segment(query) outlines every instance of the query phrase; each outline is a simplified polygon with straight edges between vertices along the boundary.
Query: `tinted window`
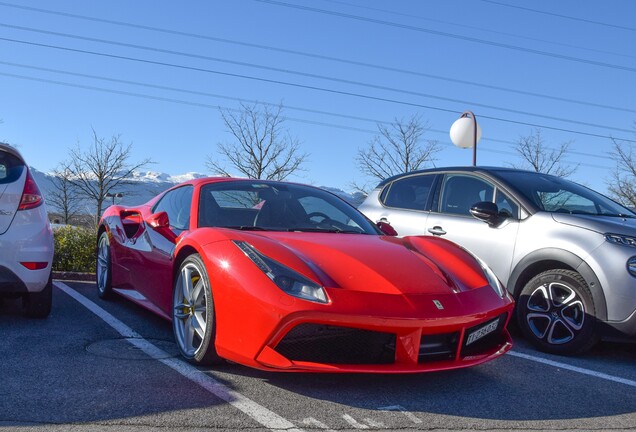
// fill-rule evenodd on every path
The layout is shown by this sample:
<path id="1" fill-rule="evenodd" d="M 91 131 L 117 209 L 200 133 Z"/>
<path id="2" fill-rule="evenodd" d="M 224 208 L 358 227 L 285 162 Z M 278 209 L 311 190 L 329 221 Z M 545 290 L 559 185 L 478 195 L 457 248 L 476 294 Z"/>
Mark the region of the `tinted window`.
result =
<path id="1" fill-rule="evenodd" d="M 152 211 L 156 213 L 164 211 L 168 214 L 170 225 L 174 230 L 181 231 L 189 229 L 190 216 L 193 187 L 188 185 L 167 192 L 155 206 Z"/>
<path id="2" fill-rule="evenodd" d="M 495 173 L 516 188 L 530 201 L 535 203 L 540 209 L 550 212 L 560 212 L 576 214 L 611 215 L 625 215 L 634 216 L 633 212 L 601 194 L 576 183 L 557 177 L 545 174 L 529 172 L 509 171 L 500 171 Z"/>
<path id="3" fill-rule="evenodd" d="M 24 168 L 24 164 L 15 156 L 9 153 L 3 152 L 5 151 L 0 151 L 0 184 L 4 184 L 13 182 L 17 180 L 21 175 Z"/>
<path id="4" fill-rule="evenodd" d="M 434 179 L 434 175 L 421 175 L 419 176 L 413 176 L 394 181 L 389 187 L 387 191 L 383 196 L 383 201 L 386 206 L 414 210 L 425 210 L 428 199 Z"/>
<path id="5" fill-rule="evenodd" d="M 451 175 L 446 176 L 443 186 L 440 207 L 440 212 L 453 214 L 470 215 L 469 210 L 476 203 L 482 201 L 492 201 L 494 189 L 492 185 L 481 179 L 476 177 L 464 175 Z"/>
<path id="6" fill-rule="evenodd" d="M 495 202 L 497 205 L 500 212 L 504 212 L 509 216 L 515 218 L 519 218 L 519 208 L 517 204 L 508 196 L 500 190 L 497 190 L 496 195 Z"/>
<path id="7" fill-rule="evenodd" d="M 347 232 L 373 234 L 378 234 L 376 228 L 358 211 L 337 197 L 321 189 L 294 184 L 251 181 L 209 183 L 201 188 L 198 219 L 200 227 L 225 227 L 239 229 L 250 229 L 282 231 L 302 231 Z"/>

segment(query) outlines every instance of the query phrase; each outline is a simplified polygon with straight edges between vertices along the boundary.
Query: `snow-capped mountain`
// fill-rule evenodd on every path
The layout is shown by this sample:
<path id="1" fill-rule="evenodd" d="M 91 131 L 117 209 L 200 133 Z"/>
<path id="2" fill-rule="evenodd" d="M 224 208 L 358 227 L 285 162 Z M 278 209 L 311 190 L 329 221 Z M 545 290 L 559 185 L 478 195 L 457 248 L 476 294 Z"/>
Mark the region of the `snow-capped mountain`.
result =
<path id="1" fill-rule="evenodd" d="M 108 197 L 104 203 L 104 208 L 114 203 L 126 206 L 133 206 L 145 203 L 155 196 L 176 184 L 197 178 L 207 177 L 205 174 L 193 172 L 177 175 L 172 175 L 151 171 L 140 171 L 133 174 L 130 183 L 123 184 L 110 192 L 117 194 L 123 195 L 113 199 Z M 39 171 L 34 168 L 30 167 L 32 173 L 45 198 L 54 190 L 53 175 Z M 349 193 L 337 188 L 320 186 L 324 189 L 339 196 L 357 207 L 365 198 L 361 192 Z M 96 205 L 92 200 L 83 200 L 79 205 L 80 213 L 94 214 Z M 49 204 L 49 212 L 57 211 Z"/>

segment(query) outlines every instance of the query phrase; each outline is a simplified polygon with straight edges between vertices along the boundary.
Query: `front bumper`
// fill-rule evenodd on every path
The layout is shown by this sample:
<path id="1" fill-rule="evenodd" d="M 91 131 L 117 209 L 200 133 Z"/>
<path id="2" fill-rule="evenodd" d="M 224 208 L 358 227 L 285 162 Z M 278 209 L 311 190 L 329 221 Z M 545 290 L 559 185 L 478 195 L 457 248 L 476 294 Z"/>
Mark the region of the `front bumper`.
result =
<path id="1" fill-rule="evenodd" d="M 227 317 L 223 312 L 221 296 L 216 297 L 219 301 L 218 316 L 217 351 L 221 357 L 255 368 L 274 371 L 389 373 L 411 373 L 463 368 L 493 360 L 512 348 L 512 340 L 506 329 L 515 303 L 509 298 L 500 299 L 490 287 L 486 287 L 458 294 L 400 296 L 336 289 L 327 291 L 332 301 L 330 305 L 320 305 L 300 300 L 291 300 L 288 308 L 270 304 L 266 309 L 257 308 Z M 472 343 L 467 343 L 470 336 L 490 324 L 492 330 Z M 434 299 L 444 306 L 443 311 L 436 308 Z M 233 333 L 244 325 L 245 331 Z M 224 332 L 228 327 L 233 330 L 232 334 Z"/>
<path id="2" fill-rule="evenodd" d="M 512 341 L 505 327 L 511 313 L 505 312 L 498 317 L 485 319 L 471 326 L 448 326 L 440 333 L 427 322 L 418 321 L 394 326 L 388 324 L 377 331 L 339 325 L 328 325 L 305 322 L 292 327 L 280 340 L 265 347 L 256 358 L 261 368 L 282 371 L 387 373 L 412 373 L 445 370 L 472 366 L 495 359 L 511 349 Z M 470 335 L 488 328 L 489 324 L 493 324 L 493 331 L 472 343 L 468 341 Z"/>
<path id="3" fill-rule="evenodd" d="M 608 321 L 600 323 L 601 331 L 603 340 L 620 342 L 629 341 L 631 342 L 636 341 L 636 311 L 634 311 L 628 318 L 622 321 Z"/>

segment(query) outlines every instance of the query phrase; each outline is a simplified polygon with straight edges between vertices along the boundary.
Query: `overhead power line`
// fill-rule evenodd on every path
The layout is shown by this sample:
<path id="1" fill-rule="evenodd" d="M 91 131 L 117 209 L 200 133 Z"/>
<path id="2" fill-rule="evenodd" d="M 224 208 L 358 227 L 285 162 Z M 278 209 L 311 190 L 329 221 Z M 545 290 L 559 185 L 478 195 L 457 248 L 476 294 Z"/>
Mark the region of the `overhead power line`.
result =
<path id="1" fill-rule="evenodd" d="M 106 93 L 172 103 L 203 108 L 214 109 L 222 109 L 240 112 L 239 109 L 217 105 L 186 101 L 180 99 L 150 95 L 141 93 L 109 89 L 93 86 L 48 79 L 32 77 L 23 75 L 0 72 L 0 76 L 3 76 L 25 80 L 45 83 Z M 284 119 L 289 121 L 333 128 L 373 134 L 378 134 L 377 130 L 371 130 L 336 124 L 284 116 Z M 494 153 L 518 156 L 516 152 L 496 149 L 486 148 L 482 146 L 480 152 Z M 593 168 L 604 169 L 612 169 L 610 167 L 584 163 L 579 163 L 579 165 Z M 488 141 L 516 144 L 513 142 L 502 140 L 483 138 Z M 449 132 L 432 129 L 428 130 L 438 133 L 446 134 Z M 200 93 L 198 92 L 186 91 L 189 93 Z M 350 117 L 345 115 L 339 115 L 342 117 Z M 330 114 L 325 112 L 319 112 L 323 114 Z M 270 103 L 265 103 L 268 105 L 275 105 Z M 587 154 L 591 157 L 596 155 Z M 239 98 L 229 98 L 240 100 Z M 450 143 L 445 144 L 450 147 Z M 369 122 L 374 120 L 367 119 Z M 134 82 L 128 82 L 130 85 Z M 179 89 L 170 89 L 176 91 Z"/>
<path id="2" fill-rule="evenodd" d="M 310 85 L 294 83 L 240 74 L 225 72 L 209 69 L 143 59 L 131 57 L 52 45 L 0 37 L 0 40 L 21 44 L 61 50 L 71 52 L 81 53 L 104 57 L 130 61 L 141 63 L 175 68 L 219 75 L 269 83 L 342 95 L 398 104 L 408 106 L 416 107 L 457 114 L 457 110 L 416 103 L 346 91 L 331 89 Z M 607 135 L 597 134 L 569 129 L 491 116 L 480 114 L 480 118 L 503 122 L 553 130 L 600 138 L 605 138 L 610 139 L 614 138 L 629 142 L 636 142 L 636 141 L 623 138 L 618 138 Z"/>
<path id="3" fill-rule="evenodd" d="M 279 104 L 248 99 L 214 93 L 186 89 L 169 86 L 159 85 L 136 81 L 119 79 L 97 75 L 73 72 L 69 71 L 10 62 L 0 61 L 0 65 L 4 65 L 14 67 L 82 78 L 104 81 L 118 84 L 122 84 L 143 87 L 158 90 L 182 93 L 191 95 L 215 98 L 253 104 L 258 103 L 273 107 L 279 106 Z M 389 121 L 370 118 L 307 108 L 286 104 L 284 109 L 329 116 L 341 119 L 353 120 L 378 124 L 389 124 Z M 569 150 L 570 153 L 593 158 L 612 160 L 612 157 L 594 153 L 589 153 Z M 493 138 L 483 138 L 486 140 L 499 143 L 511 145 L 517 145 L 515 141 L 497 139 Z M 448 136 L 448 131 L 440 130 L 431 128 L 426 129 L 430 131 Z M 356 128 L 355 130 L 371 133 L 377 133 L 377 131 Z"/>
<path id="4" fill-rule="evenodd" d="M 237 61 L 197 54 L 140 45 L 78 35 L 44 30 L 21 26 L 12 25 L 0 22 L 0 27 L 9 28 L 49 35 L 59 36 L 72 39 L 94 42 L 116 46 L 130 48 L 159 53 L 174 55 L 182 57 L 192 58 L 253 68 L 309 78 L 375 89 L 385 91 L 461 104 L 465 106 L 470 106 L 490 109 L 500 111 L 579 125 L 622 132 L 631 133 L 632 130 L 593 123 L 588 121 L 576 120 L 492 105 L 420 92 L 346 79 L 262 65 L 241 61 Z"/>
<path id="5" fill-rule="evenodd" d="M 539 14 L 548 15 L 570 20 L 607 27 L 624 30 L 631 31 L 636 31 L 636 28 L 630 27 L 609 23 L 602 22 L 588 19 L 581 18 L 545 11 L 534 9 L 522 6 L 509 4 L 491 0 L 480 0 L 483 2 L 505 7 L 518 9 L 527 11 Z M 599 2 L 599 6 L 601 5 Z"/>
<path id="6" fill-rule="evenodd" d="M 423 20 L 452 26 L 485 32 L 493 34 L 521 39 L 569 48 L 588 51 L 602 54 L 606 54 L 629 58 L 636 58 L 635 55 L 614 52 L 605 50 L 559 42 L 558 41 L 531 37 L 507 32 L 499 31 L 487 28 L 464 24 L 460 24 L 456 22 L 434 19 L 427 17 L 415 15 L 408 13 L 402 13 L 391 10 L 355 4 L 343 1 L 335 0 L 322 0 L 322 1 L 351 7 L 400 16 L 411 19 Z"/>
<path id="7" fill-rule="evenodd" d="M 389 21 L 322 9 L 306 6 L 287 3 L 275 0 L 252 0 L 252 1 L 322 14 L 387 26 L 450 38 L 517 51 L 574 62 L 592 65 L 631 72 L 636 72 L 636 68 L 603 62 L 577 57 L 524 47 L 498 42 L 436 30 Z"/>
<path id="8" fill-rule="evenodd" d="M 459 79 L 393 67 L 318 54 L 247 42 L 215 37 L 211 36 L 126 22 L 110 20 L 99 18 L 13 4 L 0 1 L 0 6 L 15 8 L 34 12 L 60 16 L 118 26 L 198 39 L 276 52 L 311 58 L 313 58 L 398 73 L 484 88 L 505 92 L 557 101 L 618 111 L 636 113 L 636 109 L 609 105 L 539 93 Z M 608 54 L 621 55 L 615 53 Z"/>

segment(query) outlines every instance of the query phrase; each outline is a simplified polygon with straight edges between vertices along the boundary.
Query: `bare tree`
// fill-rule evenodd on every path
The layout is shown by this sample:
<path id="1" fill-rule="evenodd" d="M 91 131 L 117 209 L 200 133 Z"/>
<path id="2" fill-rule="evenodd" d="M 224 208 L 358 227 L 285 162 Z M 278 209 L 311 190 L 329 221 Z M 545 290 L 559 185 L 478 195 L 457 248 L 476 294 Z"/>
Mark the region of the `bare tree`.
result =
<path id="1" fill-rule="evenodd" d="M 533 129 L 529 135 L 520 137 L 515 145 L 515 149 L 524 161 L 522 165 L 511 165 L 515 168 L 520 169 L 528 169 L 547 174 L 551 174 L 560 177 L 567 177 L 571 175 L 578 169 L 578 165 L 566 165 L 564 159 L 567 154 L 572 141 L 563 142 L 557 149 L 551 148 L 547 146 L 544 140 L 540 129 Z"/>
<path id="2" fill-rule="evenodd" d="M 636 207 L 636 156 L 633 149 L 629 143 L 624 143 L 612 138 L 614 148 L 611 154 L 612 159 L 616 162 L 616 166 L 612 171 L 610 179 L 607 183 L 609 193 L 612 198 L 621 203 L 627 206 Z"/>
<path id="3" fill-rule="evenodd" d="M 109 139 L 99 137 L 93 128 L 93 143 L 87 150 L 83 152 L 78 142 L 76 148 L 70 150 L 70 169 L 73 186 L 77 188 L 81 196 L 96 201 L 96 217 L 101 216 L 103 204 L 107 193 L 111 193 L 114 189 L 121 185 L 130 183 L 133 171 L 140 169 L 151 162 L 149 158 L 137 163 L 129 163 L 132 148 L 132 144 L 124 145 L 119 135 L 114 135 Z"/>
<path id="4" fill-rule="evenodd" d="M 206 164 L 211 171 L 222 176 L 231 176 L 230 170 L 223 165 L 224 160 L 237 172 L 249 178 L 258 179 L 281 180 L 298 171 L 302 171 L 302 166 L 306 162 L 308 155 L 300 150 L 300 141 L 290 135 L 283 125 L 285 119 L 282 115 L 283 105 L 271 110 L 266 104 L 256 104 L 249 106 L 241 103 L 241 108 L 238 112 L 234 110 L 222 109 L 220 111 L 223 122 L 235 139 L 232 143 L 219 143 L 217 147 L 220 159 L 213 155 L 208 156 Z"/>
<path id="5" fill-rule="evenodd" d="M 53 176 L 51 180 L 53 186 L 46 198 L 48 204 L 61 213 L 64 224 L 69 224 L 71 219 L 78 214 L 81 198 L 76 187 L 74 185 L 72 179 L 73 175 L 68 162 L 62 162 L 52 172 Z"/>
<path id="6" fill-rule="evenodd" d="M 435 154 L 441 150 L 437 140 L 427 140 L 423 142 L 423 136 L 429 129 L 422 121 L 420 115 L 415 115 L 407 120 L 401 119 L 396 119 L 390 124 L 377 123 L 378 133 L 369 143 L 367 147 L 358 150 L 356 160 L 360 171 L 367 176 L 377 180 L 381 180 L 395 175 L 423 168 L 427 162 L 433 162 Z"/>

